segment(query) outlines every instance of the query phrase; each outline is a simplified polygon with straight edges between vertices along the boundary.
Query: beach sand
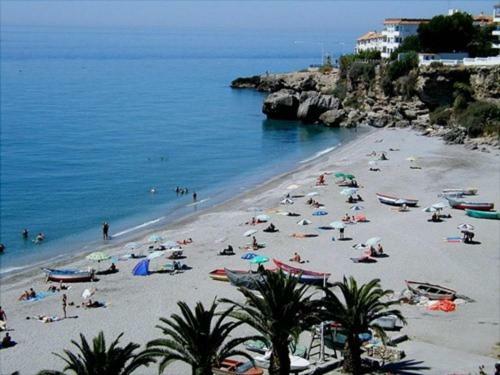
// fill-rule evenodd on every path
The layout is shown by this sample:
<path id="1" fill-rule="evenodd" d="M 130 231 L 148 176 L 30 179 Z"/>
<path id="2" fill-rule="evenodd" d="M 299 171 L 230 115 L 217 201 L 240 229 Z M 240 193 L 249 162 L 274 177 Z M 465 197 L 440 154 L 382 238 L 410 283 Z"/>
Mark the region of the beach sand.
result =
<path id="1" fill-rule="evenodd" d="M 87 288 L 98 288 L 94 299 L 106 303 L 107 307 L 86 310 L 69 306 L 68 315 L 77 317 L 47 324 L 25 318 L 37 314 L 62 315 L 61 292 L 37 302 L 18 302 L 17 298 L 25 289 L 45 290 L 47 286 L 41 272 L 27 273 L 4 279 L 0 288 L 0 301 L 7 314 L 9 332 L 18 345 L 0 352 L 0 373 L 6 375 L 18 369 L 22 374 L 32 374 L 41 369 L 63 369 L 63 362 L 50 353 L 73 347 L 69 340 L 77 339 L 80 331 L 90 338 L 103 329 L 109 342 L 124 331 L 123 342 L 132 341 L 142 344 L 161 336 L 156 326 L 159 317 L 167 317 L 178 310 L 176 302 L 182 299 L 192 306 L 200 300 L 207 304 L 219 296 L 242 300 L 238 291 L 229 284 L 211 280 L 207 274 L 216 268 L 248 269 L 248 264 L 239 257 L 245 251 L 238 248 L 252 241 L 242 233 L 253 228 L 257 229 L 256 238 L 267 246 L 258 253 L 286 261 L 297 251 L 307 262 L 301 266 L 306 269 L 332 272 L 331 281 L 340 280 L 343 275 L 354 275 L 360 283 L 379 277 L 383 286 L 398 293 L 405 289 L 405 280 L 425 281 L 449 287 L 476 301 L 457 306 L 457 310 L 449 313 L 429 311 L 424 307 L 401 305 L 409 324 L 401 330 L 411 338 L 401 345 L 411 365 L 430 368 L 415 372 L 434 374 L 458 372 L 476 372 L 481 363 L 491 372 L 496 359 L 495 344 L 500 341 L 499 265 L 500 221 L 468 218 L 463 211 L 448 209 L 453 217 L 440 223 L 428 223 L 429 214 L 421 209 L 441 200 L 436 196 L 444 188 L 478 187 L 479 193 L 470 200 L 500 203 L 500 175 L 498 151 L 489 152 L 467 151 L 461 146 L 445 146 L 441 139 L 421 136 L 408 129 L 380 129 L 353 141 L 301 168 L 271 181 L 230 201 L 170 226 L 163 232 L 168 239 L 177 240 L 191 237 L 195 242 L 183 247 L 187 258 L 182 260 L 193 269 L 177 275 L 153 274 L 147 277 L 133 277 L 131 271 L 138 260 L 118 261 L 119 273 L 101 277 L 99 282 L 73 284 L 67 292 L 70 301 L 81 303 L 81 292 Z M 361 186 L 362 205 L 369 222 L 348 225 L 344 234 L 353 241 L 332 241 L 332 236 L 338 237 L 338 231 L 320 231 L 317 227 L 340 219 L 345 213 L 354 214 L 331 175 L 327 175 L 327 186 L 315 187 L 316 177 L 324 171 L 343 171 L 353 173 Z M 349 259 L 362 253 L 351 246 L 375 236 L 381 237 L 387 257 L 373 264 L 356 264 Z M 403 213 L 377 201 L 376 192 L 419 199 L 419 206 Z M 295 199 L 294 205 L 284 206 L 278 204 L 285 194 L 309 193 L 313 191 L 320 193 L 313 198 L 325 205 L 327 216 L 312 216 L 314 209 L 305 204 L 306 198 Z M 478 245 L 445 242 L 444 237 L 461 235 L 457 227 L 461 223 L 474 224 Z M 253 227 L 243 224 L 257 214 L 269 214 L 279 233 L 262 233 L 265 223 Z M 386 151 L 389 160 L 377 162 L 382 172 L 369 172 L 367 153 Z M 216 253 L 231 243 L 237 256 L 221 257 Z M 296 239 L 289 235 L 294 232 L 320 233 L 316 238 Z M 301 217 L 288 217 L 272 213 L 275 208 L 301 213 Z M 167 373 L 190 373 L 183 364 L 174 364 Z M 80 258 L 72 261 L 71 268 L 88 268 L 89 262 Z M 410 169 L 409 156 L 415 156 L 422 169 Z M 152 270 L 167 262 L 163 257 L 150 261 Z M 296 221 L 305 218 L 312 220 L 311 226 L 298 226 Z M 109 247 L 109 254 L 126 254 L 126 250 Z M 157 366 L 139 371 L 145 374 L 157 373 Z M 286 188 L 293 184 L 299 187 L 293 190 Z"/>

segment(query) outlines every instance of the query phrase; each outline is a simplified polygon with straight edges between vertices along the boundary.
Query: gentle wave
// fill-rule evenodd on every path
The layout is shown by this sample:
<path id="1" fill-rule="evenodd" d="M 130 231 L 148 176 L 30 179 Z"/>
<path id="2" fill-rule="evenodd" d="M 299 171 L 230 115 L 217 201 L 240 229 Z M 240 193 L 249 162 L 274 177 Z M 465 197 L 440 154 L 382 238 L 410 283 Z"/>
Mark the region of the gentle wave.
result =
<path id="1" fill-rule="evenodd" d="M 123 235 L 137 230 L 143 228 L 157 223 L 166 218 L 163 216 L 158 218 L 141 224 L 136 226 L 122 231 L 112 235 L 113 238 L 118 237 Z"/>
<path id="2" fill-rule="evenodd" d="M 30 266 L 28 265 L 24 266 L 14 267 L 9 267 L 4 269 L 0 269 L 0 274 L 4 274 L 19 270 L 24 269 Z"/>
<path id="3" fill-rule="evenodd" d="M 305 163 L 312 161 L 324 155 L 333 151 L 342 144 L 340 143 L 336 146 L 330 147 L 318 152 L 311 157 L 298 162 L 302 164 Z"/>
<path id="4" fill-rule="evenodd" d="M 187 207 L 194 206 L 198 205 L 205 202 L 209 200 L 211 198 L 208 198 L 195 202 L 188 204 Z"/>

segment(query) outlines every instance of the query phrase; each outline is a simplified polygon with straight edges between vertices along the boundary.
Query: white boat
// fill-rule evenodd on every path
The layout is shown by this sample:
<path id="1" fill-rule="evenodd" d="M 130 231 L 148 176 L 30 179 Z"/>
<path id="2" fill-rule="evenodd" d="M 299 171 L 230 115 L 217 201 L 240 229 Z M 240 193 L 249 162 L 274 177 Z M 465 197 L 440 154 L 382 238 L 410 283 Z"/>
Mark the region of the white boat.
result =
<path id="1" fill-rule="evenodd" d="M 290 361 L 290 372 L 296 372 L 301 371 L 306 369 L 310 366 L 310 362 L 304 358 L 300 357 L 291 354 L 289 355 Z M 255 362 L 258 367 L 265 368 L 269 368 L 270 363 L 270 359 L 272 351 L 268 350 L 263 356 L 254 357 Z"/>
<path id="2" fill-rule="evenodd" d="M 471 195 L 476 195 L 478 191 L 478 189 L 476 188 L 451 188 L 449 189 L 444 189 L 443 188 L 442 193 L 446 195 L 451 194 Z"/>

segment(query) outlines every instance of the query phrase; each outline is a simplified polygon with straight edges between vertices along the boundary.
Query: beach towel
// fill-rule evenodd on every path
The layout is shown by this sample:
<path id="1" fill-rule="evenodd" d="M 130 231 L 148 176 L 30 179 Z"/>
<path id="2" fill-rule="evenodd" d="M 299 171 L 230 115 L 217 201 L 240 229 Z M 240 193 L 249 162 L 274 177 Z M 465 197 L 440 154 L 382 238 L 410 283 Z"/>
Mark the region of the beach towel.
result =
<path id="1" fill-rule="evenodd" d="M 55 292 L 52 292 L 49 291 L 45 292 L 38 292 L 34 298 L 31 298 L 27 300 L 24 301 L 28 302 L 34 302 L 39 301 L 43 299 L 48 296 L 55 294 Z"/>
<path id="2" fill-rule="evenodd" d="M 458 243 L 462 242 L 462 237 L 458 236 L 452 236 L 450 237 L 445 237 L 444 240 L 445 242 L 452 243 Z"/>
<path id="3" fill-rule="evenodd" d="M 14 346 L 18 343 L 14 341 L 11 341 L 11 345 L 6 347 L 2 347 L 4 346 L 0 343 L 0 349 L 6 349 Z"/>
<path id="4" fill-rule="evenodd" d="M 320 236 L 318 234 L 306 233 L 294 233 L 290 235 L 292 236 L 290 237 L 299 238 L 307 238 L 316 237 Z"/>
<path id="5" fill-rule="evenodd" d="M 361 214 L 359 214 L 355 216 L 356 223 L 357 222 L 366 222 L 368 221 L 365 215 Z"/>

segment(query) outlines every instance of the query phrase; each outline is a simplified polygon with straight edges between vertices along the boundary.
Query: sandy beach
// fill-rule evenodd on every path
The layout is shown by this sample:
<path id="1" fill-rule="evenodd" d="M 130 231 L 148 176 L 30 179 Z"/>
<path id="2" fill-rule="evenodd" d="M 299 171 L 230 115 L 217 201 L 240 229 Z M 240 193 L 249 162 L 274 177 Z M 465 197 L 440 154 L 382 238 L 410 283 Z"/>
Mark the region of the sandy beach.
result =
<path id="1" fill-rule="evenodd" d="M 176 303 L 180 299 L 192 305 L 197 301 L 209 303 L 219 296 L 241 300 L 241 294 L 231 284 L 210 280 L 208 273 L 216 268 L 248 269 L 248 263 L 239 257 L 246 251 L 240 248 L 252 241 L 242 234 L 250 229 L 257 229 L 256 238 L 267 246 L 258 253 L 287 262 L 296 251 L 308 262 L 300 266 L 306 269 L 331 272 L 330 282 L 340 280 L 343 275 L 354 275 L 361 283 L 380 277 L 383 286 L 399 293 L 405 289 L 405 280 L 424 281 L 449 287 L 475 301 L 459 305 L 454 312 L 431 311 L 421 306 L 400 305 L 409 324 L 401 330 L 411 339 L 400 345 L 410 362 L 419 368 L 416 373 L 432 374 L 477 372 L 481 364 L 491 373 L 500 351 L 496 346 L 500 341 L 499 255 L 500 221 L 469 218 L 462 210 L 446 209 L 453 216 L 439 223 L 428 222 L 430 215 L 421 209 L 442 200 L 437 195 L 445 188 L 478 187 L 478 194 L 470 200 L 500 204 L 500 183 L 499 152 L 468 151 L 461 146 L 446 146 L 441 139 L 425 137 L 406 129 L 375 130 L 292 172 L 276 178 L 234 199 L 156 232 L 171 240 L 193 239 L 193 243 L 182 247 L 186 258 L 181 261 L 193 269 L 174 275 L 154 273 L 146 277 L 134 277 L 131 272 L 138 260 L 117 261 L 118 273 L 101 277 L 98 282 L 72 284 L 67 293 L 69 301 L 79 305 L 82 301 L 81 294 L 85 288 L 97 288 L 94 298 L 107 306 L 90 310 L 68 306 L 68 318 L 48 324 L 25 318 L 40 314 L 62 316 L 60 292 L 35 302 L 16 301 L 21 292 L 32 287 L 38 292 L 48 288 L 42 271 L 29 272 L 3 279 L 0 289 L 0 304 L 7 314 L 7 327 L 17 346 L 0 351 L 0 375 L 18 371 L 22 374 L 32 374 L 42 369 L 63 369 L 63 362 L 51 354 L 70 347 L 70 340 L 77 339 L 79 332 L 91 338 L 102 329 L 109 341 L 124 331 L 123 342 L 132 341 L 142 344 L 161 336 L 156 326 L 159 317 L 167 317 L 178 309 Z M 332 241 L 332 237 L 338 237 L 338 231 L 321 231 L 318 227 L 341 219 L 345 212 L 354 215 L 331 174 L 326 176 L 326 186 L 315 186 L 317 177 L 323 172 L 352 172 L 360 185 L 359 193 L 365 200 L 360 203 L 369 222 L 346 225 L 345 234 L 351 241 Z M 350 258 L 360 256 L 363 252 L 351 246 L 376 236 L 380 237 L 388 257 L 371 264 L 353 263 Z M 377 201 L 376 192 L 419 200 L 419 206 L 403 213 Z M 306 204 L 306 197 L 295 199 L 292 205 L 279 205 L 286 194 L 306 194 L 314 191 L 319 194 L 313 198 L 322 203 L 329 215 L 313 216 L 315 209 Z M 456 226 L 463 223 L 474 224 L 478 245 L 448 242 L 444 238 L 461 235 Z M 268 214 L 279 233 L 263 233 L 266 224 L 251 226 L 243 224 L 257 214 Z M 377 162 L 381 172 L 370 171 L 368 163 L 372 151 L 385 152 L 389 160 Z M 80 257 L 65 266 L 85 269 L 93 264 Z M 112 241 L 106 253 L 117 257 L 130 252 L 122 247 L 114 247 Z M 219 256 L 218 252 L 230 243 L 236 251 L 236 256 Z M 176 362 L 166 373 L 190 373 L 185 366 Z M 290 237 L 295 232 L 318 233 L 318 237 L 301 239 Z M 154 271 L 169 261 L 163 257 L 151 261 L 150 269 Z M 277 215 L 276 210 L 298 212 L 300 217 Z M 157 373 L 157 366 L 141 369 L 145 375 Z M 410 155 L 422 169 L 411 169 Z M 296 225 L 303 218 L 313 221 L 307 226 Z M 136 240 L 146 244 L 148 236 Z M 148 254 L 147 245 L 142 252 Z"/>

